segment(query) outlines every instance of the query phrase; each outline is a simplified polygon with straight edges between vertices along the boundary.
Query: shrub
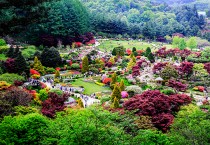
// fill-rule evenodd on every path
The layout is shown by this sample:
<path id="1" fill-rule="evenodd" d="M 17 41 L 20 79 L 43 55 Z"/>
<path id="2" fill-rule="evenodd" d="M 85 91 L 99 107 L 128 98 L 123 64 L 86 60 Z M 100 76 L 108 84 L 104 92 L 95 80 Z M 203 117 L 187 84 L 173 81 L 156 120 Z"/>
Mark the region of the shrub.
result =
<path id="1" fill-rule="evenodd" d="M 172 90 L 170 89 L 164 89 L 166 90 L 161 90 L 161 94 L 162 93 L 166 95 L 171 95 L 176 93 Z"/>
<path id="2" fill-rule="evenodd" d="M 76 70 L 79 69 L 80 69 L 80 65 L 77 63 L 73 63 L 71 66 L 71 68 Z"/>
<path id="3" fill-rule="evenodd" d="M 63 93 L 61 90 L 57 89 L 52 89 L 48 92 L 51 93 L 56 93 L 58 95 L 62 95 Z"/>
<path id="4" fill-rule="evenodd" d="M 5 81 L 10 84 L 13 84 L 15 80 L 16 81 L 25 81 L 24 77 L 17 74 L 12 74 L 7 73 L 0 75 L 0 81 Z"/>
<path id="5" fill-rule="evenodd" d="M 47 73 L 51 74 L 55 73 L 55 69 L 51 67 L 52 68 L 48 67 L 47 66 L 46 71 Z"/>
<path id="6" fill-rule="evenodd" d="M 5 81 L 0 81 L 0 91 L 3 90 L 4 90 L 8 89 L 11 85 Z"/>
<path id="7" fill-rule="evenodd" d="M 0 39 L 0 46 L 2 46 L 6 45 L 6 41 L 4 39 Z"/>
<path id="8" fill-rule="evenodd" d="M 63 111 L 65 107 L 64 102 L 68 99 L 69 95 L 68 94 L 64 94 L 60 96 L 55 93 L 49 93 L 48 95 L 48 99 L 43 102 L 42 104 L 42 108 L 41 112 L 48 117 L 53 118 L 55 117 L 55 113 L 58 111 Z"/>
<path id="9" fill-rule="evenodd" d="M 9 47 L 7 46 L 0 46 L 0 54 L 6 54 L 7 50 L 8 52 Z"/>

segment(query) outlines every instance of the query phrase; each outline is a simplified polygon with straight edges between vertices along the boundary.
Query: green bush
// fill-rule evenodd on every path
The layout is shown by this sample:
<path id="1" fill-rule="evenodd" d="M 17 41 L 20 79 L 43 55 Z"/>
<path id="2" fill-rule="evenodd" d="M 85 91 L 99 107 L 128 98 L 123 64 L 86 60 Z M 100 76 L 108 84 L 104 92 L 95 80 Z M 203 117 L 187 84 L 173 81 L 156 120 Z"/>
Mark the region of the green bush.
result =
<path id="1" fill-rule="evenodd" d="M 161 90 L 161 93 L 168 95 L 171 95 L 175 93 L 174 90 L 168 89 L 164 89 L 166 90 Z"/>
<path id="2" fill-rule="evenodd" d="M 34 113 L 38 113 L 39 112 L 38 109 L 32 107 L 24 106 L 15 106 L 14 108 L 16 116 L 17 115 L 24 115 Z"/>
<path id="3" fill-rule="evenodd" d="M 2 46 L 6 45 L 6 41 L 4 39 L 0 39 L 0 46 Z"/>
<path id="4" fill-rule="evenodd" d="M 27 48 L 22 51 L 22 55 L 27 59 L 33 59 L 34 55 L 36 51 L 36 47 L 34 46 L 28 46 L 24 48 Z"/>
<path id="5" fill-rule="evenodd" d="M 55 73 L 56 70 L 54 68 L 48 67 L 46 68 L 46 72 L 51 74 Z"/>
<path id="6" fill-rule="evenodd" d="M 1 60 L 5 61 L 7 58 L 4 54 L 0 54 L 0 62 Z"/>
<path id="7" fill-rule="evenodd" d="M 71 66 L 72 69 L 80 69 L 80 65 L 77 63 L 73 63 Z"/>
<path id="8" fill-rule="evenodd" d="M 41 89 L 39 92 L 39 98 L 42 102 L 43 101 L 47 100 L 48 96 L 48 94 L 46 90 L 47 89 Z"/>
<path id="9" fill-rule="evenodd" d="M 5 46 L 0 46 L 0 54 L 4 53 L 2 54 L 4 54 L 8 51 L 9 47 L 7 45 Z"/>
<path id="10" fill-rule="evenodd" d="M 15 80 L 16 82 L 16 80 L 19 81 L 25 81 L 25 78 L 24 77 L 17 74 L 7 73 L 0 75 L 0 81 L 6 81 L 8 83 L 13 84 Z"/>
<path id="11" fill-rule="evenodd" d="M 59 95 L 62 95 L 63 93 L 61 90 L 57 89 L 52 89 L 48 92 L 51 93 L 55 93 Z"/>

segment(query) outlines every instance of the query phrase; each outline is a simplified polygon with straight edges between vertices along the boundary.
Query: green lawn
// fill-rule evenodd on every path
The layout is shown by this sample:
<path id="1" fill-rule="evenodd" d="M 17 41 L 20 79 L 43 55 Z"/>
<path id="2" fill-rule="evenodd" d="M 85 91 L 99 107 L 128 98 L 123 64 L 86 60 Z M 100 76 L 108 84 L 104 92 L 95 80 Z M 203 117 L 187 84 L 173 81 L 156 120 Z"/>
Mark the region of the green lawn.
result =
<path id="1" fill-rule="evenodd" d="M 70 83 L 74 86 L 83 86 L 85 89 L 84 94 L 90 95 L 90 94 L 98 92 L 107 91 L 107 90 L 111 91 L 112 90 L 108 87 L 103 87 L 98 85 L 94 83 L 86 82 L 83 81 L 83 79 L 80 79 L 76 80 L 77 81 Z"/>
<path id="2" fill-rule="evenodd" d="M 102 40 L 104 41 L 100 41 L 100 46 L 98 46 L 99 49 L 103 51 L 107 50 L 108 51 L 113 50 L 113 48 L 119 46 L 124 46 L 127 50 L 128 48 L 133 49 L 131 48 L 136 47 L 138 51 L 139 50 L 141 49 L 145 50 L 148 47 L 154 48 L 155 44 L 156 46 L 162 44 L 158 42 L 149 43 L 145 42 L 140 42 L 136 40 L 130 41 L 124 41 L 108 40 Z M 172 46 L 167 44 L 163 45 L 167 47 L 167 48 L 171 48 Z"/>

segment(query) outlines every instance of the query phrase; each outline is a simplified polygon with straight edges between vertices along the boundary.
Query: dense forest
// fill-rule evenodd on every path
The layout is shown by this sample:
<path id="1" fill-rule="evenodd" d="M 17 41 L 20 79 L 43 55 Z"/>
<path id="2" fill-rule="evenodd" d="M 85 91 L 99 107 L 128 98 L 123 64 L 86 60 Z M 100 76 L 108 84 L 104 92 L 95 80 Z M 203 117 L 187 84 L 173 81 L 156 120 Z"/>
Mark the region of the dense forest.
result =
<path id="1" fill-rule="evenodd" d="M 175 33 L 180 33 L 186 36 L 194 36 L 201 35 L 201 31 L 206 27 L 206 21 L 203 15 L 198 16 L 198 11 L 195 5 L 191 6 L 173 7 L 164 3 L 151 2 L 146 0 L 142 1 L 127 0 L 129 1 L 109 0 L 104 1 L 98 0 L 91 1 L 83 0 L 79 1 L 77 0 L 67 1 L 63 0 L 29 1 L 22 0 L 19 2 L 8 1 L 0 1 L 1 8 L 0 13 L 1 17 L 0 22 L 0 34 L 4 36 L 12 36 L 20 39 L 19 41 L 32 43 L 38 45 L 45 43 L 48 45 L 55 45 L 60 39 L 65 44 L 73 41 L 72 38 L 75 37 L 80 40 L 79 34 L 83 34 L 86 32 L 92 32 L 98 35 L 110 37 L 114 37 L 121 34 L 124 37 L 142 38 L 153 39 L 162 39 L 167 35 L 171 36 Z M 205 34 L 205 38 L 209 39 L 209 34 Z"/>

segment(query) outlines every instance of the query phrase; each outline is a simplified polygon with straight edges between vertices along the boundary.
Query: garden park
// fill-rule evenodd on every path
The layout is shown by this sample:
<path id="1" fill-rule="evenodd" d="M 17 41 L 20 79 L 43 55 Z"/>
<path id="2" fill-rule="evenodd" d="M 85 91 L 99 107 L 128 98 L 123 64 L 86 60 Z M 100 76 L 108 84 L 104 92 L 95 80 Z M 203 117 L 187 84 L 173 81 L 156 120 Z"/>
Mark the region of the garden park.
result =
<path id="1" fill-rule="evenodd" d="M 20 2 L 5 0 L 0 2 L 0 13 L 1 17 L 0 22 L 0 145 L 82 145 L 210 145 L 210 55 L 209 28 L 208 17 L 210 17 L 210 11 L 207 11 L 207 16 L 199 15 L 198 11 L 204 8 L 188 5 L 181 7 L 173 7 L 169 4 L 156 1 L 151 2 L 145 1 L 119 1 L 111 0 L 107 1 L 65 0 L 33 0 L 29 1 L 21 0 Z"/>

